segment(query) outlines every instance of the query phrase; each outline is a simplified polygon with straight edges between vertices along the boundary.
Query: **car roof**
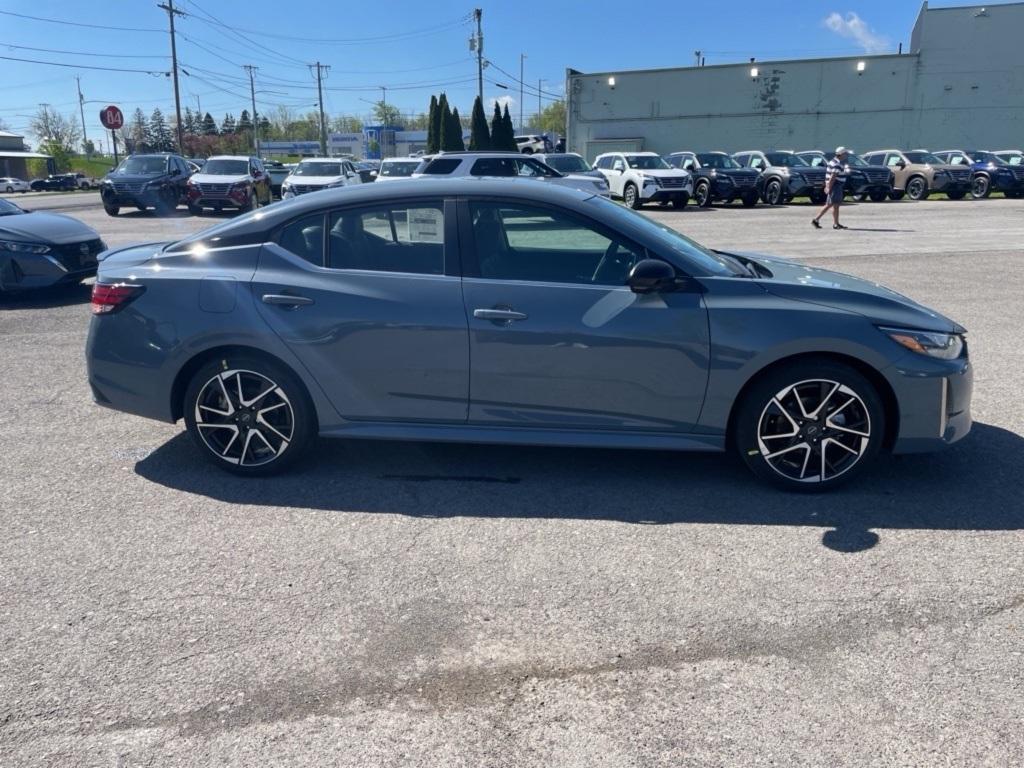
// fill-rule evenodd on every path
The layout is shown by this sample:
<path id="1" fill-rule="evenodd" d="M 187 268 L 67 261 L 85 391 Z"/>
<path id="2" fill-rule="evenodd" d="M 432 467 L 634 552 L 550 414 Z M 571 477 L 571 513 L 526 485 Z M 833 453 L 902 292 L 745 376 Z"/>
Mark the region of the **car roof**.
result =
<path id="1" fill-rule="evenodd" d="M 247 155 L 215 155 L 208 158 L 207 157 L 207 161 L 212 160 L 232 159 L 237 160 L 248 160 L 253 156 Z"/>

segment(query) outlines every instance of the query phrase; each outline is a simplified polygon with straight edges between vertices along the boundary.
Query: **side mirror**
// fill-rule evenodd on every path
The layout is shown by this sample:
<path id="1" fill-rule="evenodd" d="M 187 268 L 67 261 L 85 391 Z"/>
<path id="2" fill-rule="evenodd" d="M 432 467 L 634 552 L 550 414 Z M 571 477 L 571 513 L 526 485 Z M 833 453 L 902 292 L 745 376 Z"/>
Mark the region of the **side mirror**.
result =
<path id="1" fill-rule="evenodd" d="M 172 170 L 171 168 L 170 175 L 172 176 L 176 176 L 180 175 L 181 171 L 177 168 L 173 168 Z"/>
<path id="2" fill-rule="evenodd" d="M 377 178 L 379 174 L 377 170 L 371 170 L 369 173 L 370 177 L 375 178 Z"/>
<path id="3" fill-rule="evenodd" d="M 639 294 L 647 294 L 674 290 L 678 285 L 678 279 L 674 268 L 666 262 L 658 259 L 645 259 L 638 262 L 630 271 L 627 283 L 633 292 Z"/>
<path id="4" fill-rule="evenodd" d="M 898 161 L 896 165 L 901 169 L 905 169 L 906 167 L 906 162 L 902 159 Z"/>

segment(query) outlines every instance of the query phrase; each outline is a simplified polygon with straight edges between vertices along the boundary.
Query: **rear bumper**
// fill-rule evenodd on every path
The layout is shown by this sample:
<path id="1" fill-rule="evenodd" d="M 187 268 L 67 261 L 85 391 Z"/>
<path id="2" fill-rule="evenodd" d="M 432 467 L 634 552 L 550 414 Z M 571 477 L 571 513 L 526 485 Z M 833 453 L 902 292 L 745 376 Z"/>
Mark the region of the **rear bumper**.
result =
<path id="1" fill-rule="evenodd" d="M 971 403 L 973 388 L 973 369 L 968 359 L 941 361 L 914 355 L 903 360 L 886 373 L 896 395 L 899 411 L 899 425 L 893 449 L 893 453 L 915 453 L 933 451 L 955 443 L 967 435 L 972 426 Z"/>

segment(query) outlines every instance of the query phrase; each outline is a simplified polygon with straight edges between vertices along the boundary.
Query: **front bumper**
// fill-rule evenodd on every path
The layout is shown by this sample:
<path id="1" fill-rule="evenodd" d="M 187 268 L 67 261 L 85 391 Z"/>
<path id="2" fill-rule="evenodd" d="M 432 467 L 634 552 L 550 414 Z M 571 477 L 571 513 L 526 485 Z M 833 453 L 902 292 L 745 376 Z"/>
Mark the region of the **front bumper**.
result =
<path id="1" fill-rule="evenodd" d="M 684 198 L 688 199 L 692 196 L 693 190 L 693 183 L 688 181 L 685 185 L 676 187 L 668 187 L 645 184 L 640 192 L 641 199 L 645 202 L 653 202 L 672 201 Z"/>
<path id="2" fill-rule="evenodd" d="M 970 192 L 972 185 L 972 178 L 962 179 L 957 179 L 946 176 L 934 176 L 931 191 L 937 191 L 946 193 L 951 192 L 955 193 L 960 192 Z"/>
<path id="3" fill-rule="evenodd" d="M 122 207 L 131 206 L 154 207 L 160 204 L 164 188 L 147 189 L 136 191 L 119 191 L 109 188 L 105 188 L 100 190 L 103 204 Z"/>
<path id="4" fill-rule="evenodd" d="M 83 257 L 76 261 L 69 261 L 56 254 L 12 254 L 0 251 L 0 290 L 9 292 L 45 288 L 63 284 L 76 283 L 87 277 L 95 276 L 97 269 L 96 254 Z"/>
<path id="5" fill-rule="evenodd" d="M 805 179 L 796 180 L 791 177 L 788 181 L 787 186 L 787 195 L 791 198 L 825 194 L 824 189 L 824 181 L 821 182 Z"/>
<path id="6" fill-rule="evenodd" d="M 967 435 L 972 426 L 971 405 L 973 386 L 973 369 L 967 357 L 951 361 L 936 360 L 912 353 L 884 373 L 896 396 L 899 420 L 893 453 L 913 453 L 933 451 L 952 444 Z"/>

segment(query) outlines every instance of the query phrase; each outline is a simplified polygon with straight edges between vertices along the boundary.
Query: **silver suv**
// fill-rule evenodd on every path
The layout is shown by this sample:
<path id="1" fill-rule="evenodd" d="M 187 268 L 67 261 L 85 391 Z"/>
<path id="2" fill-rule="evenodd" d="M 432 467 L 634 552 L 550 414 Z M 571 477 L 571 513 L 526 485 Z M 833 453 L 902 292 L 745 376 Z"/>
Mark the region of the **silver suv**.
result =
<path id="1" fill-rule="evenodd" d="M 535 158 L 514 152 L 490 151 L 454 151 L 424 157 L 419 168 L 412 174 L 412 178 L 427 177 L 495 177 L 530 178 L 557 185 L 578 189 L 604 197 L 609 197 L 609 185 L 604 179 L 582 174 L 563 174 Z"/>

